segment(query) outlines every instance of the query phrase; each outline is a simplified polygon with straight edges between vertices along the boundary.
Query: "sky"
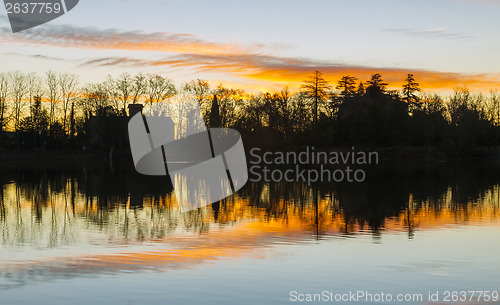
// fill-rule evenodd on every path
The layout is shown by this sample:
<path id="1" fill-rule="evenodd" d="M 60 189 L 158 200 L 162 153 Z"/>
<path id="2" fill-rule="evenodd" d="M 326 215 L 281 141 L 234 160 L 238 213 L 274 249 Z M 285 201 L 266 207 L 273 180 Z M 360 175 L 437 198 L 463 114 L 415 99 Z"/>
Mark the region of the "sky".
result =
<path id="1" fill-rule="evenodd" d="M 331 0 L 283 1 L 277 0 L 231 1 L 89 0 L 81 0 L 77 7 L 60 18 L 35 28 L 14 34 L 10 28 L 4 7 L 0 8 L 0 72 L 19 70 L 43 74 L 49 70 L 79 74 L 81 84 L 103 81 L 107 75 L 117 76 L 123 73 L 158 73 L 172 79 L 177 85 L 196 79 L 207 79 L 213 86 L 222 83 L 229 87 L 238 87 L 253 91 L 275 91 L 287 86 L 294 90 L 315 70 L 321 71 L 332 85 L 343 75 L 353 75 L 364 81 L 378 71 L 393 89 L 399 89 L 407 73 L 413 73 L 424 90 L 446 92 L 454 88 L 465 86 L 474 91 L 488 92 L 500 88 L 500 0 L 355 0 L 343 1 Z"/>

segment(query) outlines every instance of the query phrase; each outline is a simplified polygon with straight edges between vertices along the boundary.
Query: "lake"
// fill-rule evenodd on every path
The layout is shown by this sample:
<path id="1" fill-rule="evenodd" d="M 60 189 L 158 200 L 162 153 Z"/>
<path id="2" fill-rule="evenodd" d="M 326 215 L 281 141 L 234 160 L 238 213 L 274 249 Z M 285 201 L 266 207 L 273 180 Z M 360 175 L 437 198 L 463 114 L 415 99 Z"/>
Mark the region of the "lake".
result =
<path id="1" fill-rule="evenodd" d="M 438 293 L 440 303 L 452 303 L 452 291 L 500 291 L 500 162 L 496 160 L 464 160 L 460 162 L 420 162 L 371 168 L 367 172 L 367 181 L 360 183 L 249 183 L 233 197 L 197 210 L 181 214 L 168 178 L 142 176 L 130 170 L 80 166 L 68 169 L 46 167 L 5 169 L 0 171 L 0 304 L 290 304 L 320 296 L 327 302 L 355 293 L 369 295 L 356 300 L 360 303 L 376 303 L 382 293 L 403 296 L 408 304 L 434 303 L 429 296 Z M 489 303 L 469 292 L 465 304 Z"/>

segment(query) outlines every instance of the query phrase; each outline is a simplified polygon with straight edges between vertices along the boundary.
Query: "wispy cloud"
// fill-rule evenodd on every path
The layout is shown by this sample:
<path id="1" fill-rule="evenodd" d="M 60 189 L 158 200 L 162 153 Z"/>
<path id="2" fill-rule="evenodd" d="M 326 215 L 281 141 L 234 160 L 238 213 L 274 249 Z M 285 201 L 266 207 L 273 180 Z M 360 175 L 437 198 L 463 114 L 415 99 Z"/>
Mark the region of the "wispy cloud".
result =
<path id="1" fill-rule="evenodd" d="M 373 73 L 382 73 L 385 79 L 394 87 L 400 87 L 406 74 L 411 73 L 415 75 L 423 87 L 434 89 L 448 89 L 465 85 L 477 88 L 489 89 L 500 85 L 500 81 L 492 75 L 480 74 L 475 75 L 434 71 L 429 70 L 383 67 L 376 67 L 335 63 L 305 59 L 290 58 L 267 55 L 252 54 L 240 55 L 214 55 L 192 54 L 179 54 L 157 60 L 140 59 L 125 57 L 112 57 L 98 58 L 85 61 L 81 65 L 136 67 L 153 66 L 165 66 L 177 68 L 187 67 L 200 71 L 217 71 L 228 72 L 243 78 L 267 82 L 280 86 L 286 85 L 297 88 L 315 69 L 323 72 L 329 81 L 333 83 L 345 75 L 352 75 L 357 77 L 361 80 L 368 80 Z"/>
<path id="2" fill-rule="evenodd" d="M 37 59 L 49 60 L 54 61 L 62 61 L 66 59 L 59 57 L 49 56 L 38 54 L 25 54 L 10 52 L 8 53 L 3 53 L 2 56 L 12 56 L 27 57 Z"/>
<path id="3" fill-rule="evenodd" d="M 465 3 L 477 5 L 498 6 L 500 5 L 500 0 L 456 0 L 454 1 Z"/>
<path id="4" fill-rule="evenodd" d="M 421 29 L 397 28 L 387 29 L 383 31 L 388 32 L 393 32 L 411 36 L 419 37 L 424 38 L 437 38 L 444 39 L 442 38 L 453 39 L 471 39 L 476 37 L 463 33 L 456 32 L 450 31 L 450 28 L 443 28 Z"/>
<path id="5" fill-rule="evenodd" d="M 464 84 L 477 87 L 498 87 L 500 83 L 496 77 L 485 75 L 470 75 L 426 70 L 354 65 L 346 63 L 316 60 L 303 58 L 277 56 L 272 54 L 273 47 L 269 48 L 264 45 L 246 45 L 212 42 L 191 34 L 158 32 L 150 33 L 136 31 L 100 30 L 95 28 L 53 25 L 44 26 L 13 35 L 8 28 L 0 28 L 0 41 L 23 44 L 95 50 L 112 50 L 129 51 L 128 56 L 106 56 L 87 59 L 76 62 L 82 66 L 123 67 L 152 67 L 167 66 L 173 68 L 190 68 L 198 71 L 223 72 L 248 80 L 258 81 L 272 87 L 287 85 L 297 87 L 313 70 L 321 70 L 331 82 L 335 82 L 343 75 L 354 75 L 363 80 L 369 79 L 372 73 L 383 73 L 384 78 L 394 86 L 400 86 L 407 73 L 414 73 L 424 87 L 438 89 L 447 89 Z M 447 28 L 427 29 L 429 30 L 393 29 L 386 30 L 419 37 L 430 38 L 446 37 L 453 39 L 471 38 L 466 35 L 452 32 Z M 151 55 L 144 59 L 143 51 L 152 51 Z"/>
<path id="6" fill-rule="evenodd" d="M 13 35 L 10 28 L 7 26 L 0 27 L 0 40 L 21 43 L 63 47 L 93 49 L 123 50 L 138 51 L 153 51 L 174 53 L 183 52 L 193 52 L 203 54 L 218 54 L 244 52 L 259 46 L 248 46 L 244 47 L 234 44 L 228 44 L 209 42 L 191 34 L 180 33 L 160 32 L 148 33 L 140 31 L 121 31 L 114 29 L 101 30 L 90 27 L 79 27 L 68 25 L 64 26 L 48 24 L 43 26 L 21 32 Z"/>
<path id="7" fill-rule="evenodd" d="M 106 67 L 107 66 L 121 66 L 119 65 L 128 66 L 137 66 L 148 65 L 148 62 L 144 60 L 130 58 L 124 57 L 104 57 L 102 58 L 96 58 L 92 59 L 84 60 L 78 65 L 82 66 L 86 66 L 91 65 Z"/>

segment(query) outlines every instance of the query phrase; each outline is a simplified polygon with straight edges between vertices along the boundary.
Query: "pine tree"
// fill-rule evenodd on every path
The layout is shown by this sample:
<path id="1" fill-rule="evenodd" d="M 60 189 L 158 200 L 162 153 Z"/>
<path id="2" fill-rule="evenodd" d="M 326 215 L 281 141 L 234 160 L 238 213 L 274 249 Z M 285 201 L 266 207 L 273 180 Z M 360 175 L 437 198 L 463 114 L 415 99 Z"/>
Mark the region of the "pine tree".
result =
<path id="1" fill-rule="evenodd" d="M 341 90 L 341 95 L 345 97 L 351 97 L 355 95 L 356 91 L 356 82 L 357 78 L 349 75 L 345 76 L 343 76 L 338 82 L 338 86 L 337 84 L 336 89 Z"/>
<path id="2" fill-rule="evenodd" d="M 313 113 L 314 122 L 314 126 L 317 126 L 318 116 L 318 105 L 320 101 L 324 100 L 327 96 L 327 92 L 330 88 L 330 86 L 326 80 L 324 79 L 323 74 L 319 71 L 314 71 L 312 75 L 306 80 L 302 86 L 302 88 L 306 94 L 314 100 Z"/>
<path id="3" fill-rule="evenodd" d="M 368 82 L 369 86 L 368 86 L 366 91 L 371 95 L 377 95 L 385 93 L 388 84 L 383 81 L 380 73 L 376 73 L 371 76 L 371 78 Z"/>
<path id="4" fill-rule="evenodd" d="M 365 93 L 365 87 L 363 83 L 364 82 L 359 82 L 359 84 L 356 91 L 356 96 L 360 97 L 364 95 Z"/>
<path id="5" fill-rule="evenodd" d="M 419 83 L 416 82 L 413 74 L 408 74 L 406 80 L 405 78 L 405 83 L 403 86 L 403 100 L 408 103 L 417 103 L 419 100 L 418 96 L 414 93 L 422 91 L 421 90 L 419 86 Z"/>
<path id="6" fill-rule="evenodd" d="M 213 98 L 209 119 L 210 128 L 212 128 L 221 127 L 222 123 L 221 122 L 219 107 L 217 96 L 215 93 Z"/>

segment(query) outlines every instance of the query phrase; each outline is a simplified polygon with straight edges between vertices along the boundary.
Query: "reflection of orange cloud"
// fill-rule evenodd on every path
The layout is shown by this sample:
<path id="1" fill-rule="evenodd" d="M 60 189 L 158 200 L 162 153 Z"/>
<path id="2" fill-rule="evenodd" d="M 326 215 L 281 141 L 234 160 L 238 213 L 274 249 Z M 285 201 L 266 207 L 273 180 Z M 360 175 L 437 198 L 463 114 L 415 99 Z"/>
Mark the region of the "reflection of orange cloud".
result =
<path id="1" fill-rule="evenodd" d="M 117 273 L 127 271 L 148 271 L 152 269 L 164 271 L 195 268 L 201 264 L 208 264 L 221 260 L 235 259 L 246 257 L 258 258 L 269 255 L 278 255 L 271 250 L 276 246 L 300 244 L 309 241 L 314 237 L 310 230 L 314 227 L 315 209 L 310 206 L 301 212 L 295 207 L 289 207 L 289 214 L 276 219 L 269 219 L 261 209 L 259 213 L 248 205 L 247 200 L 237 200 L 232 208 L 233 214 L 225 215 L 229 221 L 250 213 L 255 220 L 240 221 L 236 225 L 219 230 L 215 230 L 198 238 L 187 237 L 182 234 L 166 237 L 162 239 L 148 241 L 149 245 L 157 244 L 161 247 L 146 248 L 138 251 L 114 252 L 112 247 L 110 253 L 93 255 L 70 255 L 62 257 L 52 257 L 44 260 L 30 261 L 13 260 L 17 263 L 0 264 L 0 272 L 8 272 L 12 276 L 32 273 L 35 271 L 38 276 L 35 281 L 57 278 L 58 274 L 75 276 L 91 273 Z M 408 230 L 408 219 L 412 223 L 411 227 L 417 230 L 434 230 L 466 221 L 448 208 L 438 212 L 432 209 L 423 209 L 416 213 L 404 214 L 387 220 L 382 229 L 388 232 L 402 232 Z M 347 225 L 341 214 L 334 214 L 326 216 L 323 214 L 318 218 L 325 222 L 320 225 L 323 237 L 345 237 L 343 230 Z M 467 223 L 485 224 L 498 227 L 499 210 L 489 205 L 482 207 L 476 206 L 477 211 L 467 216 Z M 360 235 L 370 233 L 363 229 L 363 224 L 356 224 L 357 230 L 349 235 Z M 326 199 L 319 203 L 321 212 L 329 204 Z"/>
<path id="2" fill-rule="evenodd" d="M 188 214 L 175 214 L 175 201 L 171 196 L 143 199 L 144 207 L 139 210 L 129 209 L 130 200 L 109 210 L 98 208 L 97 202 L 90 204 L 80 193 L 72 205 L 72 213 L 68 213 L 68 201 L 65 193 L 52 194 L 50 201 L 34 203 L 33 198 L 20 193 L 15 184 L 7 184 L 3 194 L 6 218 L 4 228 L 17 234 L 11 238 L 25 242 L 44 232 L 51 234 L 51 241 L 70 241 L 74 231 L 91 231 L 94 225 L 100 227 L 92 236 L 92 245 L 98 245 L 100 239 L 107 245 L 130 245 L 126 251 L 116 247 L 106 247 L 104 254 L 88 254 L 78 238 L 80 252 L 59 257 L 50 257 L 33 261 L 13 257 L 0 263 L 0 276 L 7 272 L 11 278 L 25 278 L 30 274 L 37 274 L 31 280 L 36 282 L 49 280 L 61 276 L 76 276 L 92 273 L 117 273 L 125 271 L 146 271 L 151 270 L 164 271 L 195 268 L 202 264 L 208 264 L 221 260 L 278 255 L 273 249 L 283 244 L 292 245 L 307 242 L 320 233 L 322 238 L 340 237 L 371 234 L 368 224 L 361 219 L 355 220 L 346 218 L 340 207 L 333 208 L 329 197 L 320 198 L 316 209 L 309 194 L 304 205 L 295 205 L 281 198 L 268 206 L 279 213 L 255 206 L 250 199 L 233 198 L 218 210 L 218 221 L 214 221 L 213 209 L 207 208 Z M 410 194 L 407 209 L 393 217 L 385 217 L 381 229 L 386 234 L 414 231 L 433 230 L 460 225 L 482 225 L 496 227 L 500 225 L 500 210 L 498 206 L 498 190 L 488 192 L 483 196 L 494 200 L 482 200 L 475 204 L 457 206 L 447 199 L 436 208 L 429 202 L 415 202 Z M 176 230 L 159 233 L 152 227 L 166 227 L 173 219 L 178 226 L 183 218 L 190 227 L 199 224 L 217 224 L 202 234 L 191 234 L 189 230 Z M 40 214 L 35 224 L 30 222 L 20 225 L 18 217 L 35 220 L 35 213 Z M 116 231 L 127 235 L 127 240 L 116 235 Z M 67 193 L 73 186 L 68 182 L 65 186 Z M 54 223 L 59 224 L 61 231 L 54 230 Z M 132 238 L 133 232 L 141 232 L 136 238 Z M 93 224 L 96 218 L 106 221 Z M 39 206 L 39 211 L 34 210 L 33 206 Z M 452 198 L 450 193 L 443 198 Z"/>

